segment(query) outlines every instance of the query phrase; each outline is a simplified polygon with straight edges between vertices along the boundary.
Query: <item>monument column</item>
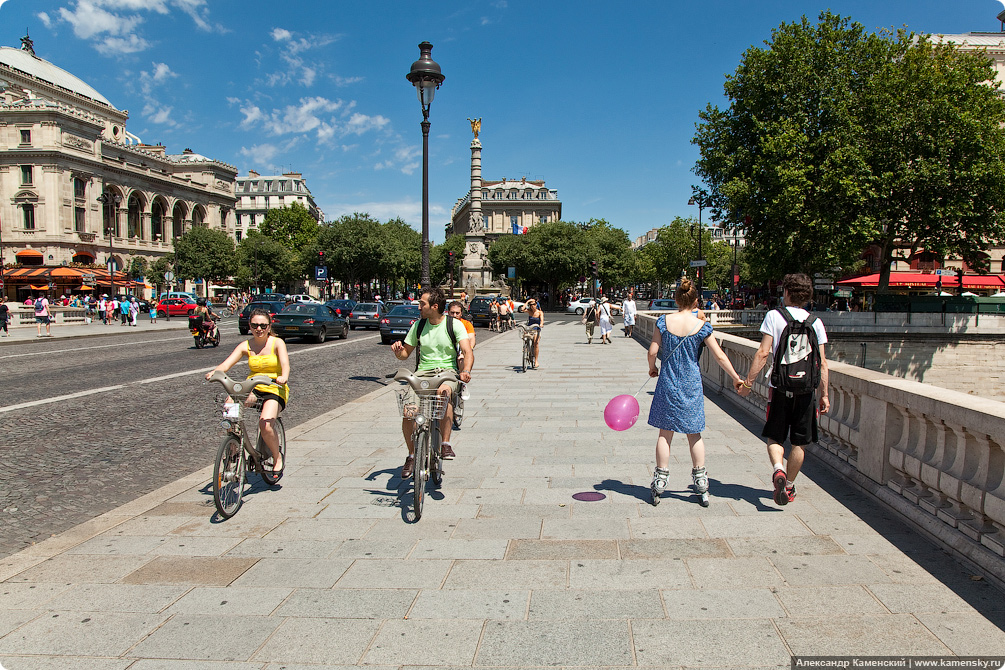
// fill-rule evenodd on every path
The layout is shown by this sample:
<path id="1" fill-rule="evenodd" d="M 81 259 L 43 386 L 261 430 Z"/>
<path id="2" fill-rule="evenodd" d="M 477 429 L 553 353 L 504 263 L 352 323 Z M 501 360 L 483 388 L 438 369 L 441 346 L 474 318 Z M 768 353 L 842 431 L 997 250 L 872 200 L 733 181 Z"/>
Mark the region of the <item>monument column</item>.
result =
<path id="1" fill-rule="evenodd" d="M 491 268 L 488 261 L 485 240 L 485 226 L 481 209 L 482 184 L 481 169 L 481 144 L 478 138 L 480 131 L 481 119 L 474 120 L 469 119 L 474 137 L 470 145 L 471 157 L 469 204 L 469 220 L 468 229 L 465 235 L 465 248 L 463 266 L 462 284 L 470 296 L 475 295 L 480 287 L 488 286 L 491 282 Z"/>

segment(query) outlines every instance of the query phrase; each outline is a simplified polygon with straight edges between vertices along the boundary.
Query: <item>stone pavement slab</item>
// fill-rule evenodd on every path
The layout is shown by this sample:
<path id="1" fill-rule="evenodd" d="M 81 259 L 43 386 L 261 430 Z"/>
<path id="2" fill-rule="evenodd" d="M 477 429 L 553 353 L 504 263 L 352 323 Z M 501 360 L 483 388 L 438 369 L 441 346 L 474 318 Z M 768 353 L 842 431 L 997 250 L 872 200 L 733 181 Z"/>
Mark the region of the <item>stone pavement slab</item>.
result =
<path id="1" fill-rule="evenodd" d="M 680 436 L 672 444 L 671 485 L 657 508 L 650 505 L 649 484 L 657 432 L 646 424 L 651 395 L 640 392 L 641 418 L 631 430 L 616 433 L 603 425 L 603 407 L 612 396 L 636 390 L 645 378 L 645 348 L 616 336 L 612 345 L 587 347 L 579 325 L 555 323 L 543 331 L 542 369 L 517 373 L 518 340 L 506 333 L 479 346 L 475 380 L 442 491 L 430 490 L 421 522 L 411 518 L 411 482 L 399 478 L 404 452 L 392 387 L 385 387 L 289 431 L 287 473 L 277 489 L 252 488 L 239 514 L 226 522 L 214 517 L 208 468 L 0 562 L 0 663 L 9 670 L 63 668 L 90 670 L 252 670 L 575 667 L 580 668 L 789 667 L 789 654 L 1005 654 L 1005 598 L 825 468 L 808 458 L 796 503 L 780 508 L 771 501 L 770 471 L 757 424 L 714 397 L 706 404 L 711 506 L 703 509 L 689 489 L 690 457 Z M 603 494 L 596 503 L 572 499 L 580 491 Z"/>

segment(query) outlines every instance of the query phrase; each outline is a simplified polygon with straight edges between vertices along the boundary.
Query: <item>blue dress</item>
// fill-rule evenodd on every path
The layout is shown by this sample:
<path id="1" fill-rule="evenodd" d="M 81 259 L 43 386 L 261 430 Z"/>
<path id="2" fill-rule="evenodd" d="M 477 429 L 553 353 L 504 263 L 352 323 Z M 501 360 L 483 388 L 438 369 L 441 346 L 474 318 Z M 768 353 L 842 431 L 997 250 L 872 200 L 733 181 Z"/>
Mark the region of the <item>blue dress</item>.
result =
<path id="1" fill-rule="evenodd" d="M 656 324 L 662 336 L 661 349 L 662 364 L 648 420 L 649 425 L 662 429 L 687 434 L 701 433 L 705 428 L 703 387 L 697 360 L 701 344 L 713 331 L 712 326 L 707 322 L 695 333 L 682 338 L 669 332 L 666 327 L 665 316 L 660 316 Z"/>

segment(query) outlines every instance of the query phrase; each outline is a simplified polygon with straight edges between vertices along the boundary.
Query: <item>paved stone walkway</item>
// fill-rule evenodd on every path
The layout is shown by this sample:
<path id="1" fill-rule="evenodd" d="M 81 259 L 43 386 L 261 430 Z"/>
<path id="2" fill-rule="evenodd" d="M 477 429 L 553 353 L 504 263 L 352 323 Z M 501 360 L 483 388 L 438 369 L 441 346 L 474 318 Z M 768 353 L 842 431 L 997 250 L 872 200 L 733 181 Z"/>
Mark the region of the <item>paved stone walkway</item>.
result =
<path id="1" fill-rule="evenodd" d="M 644 348 L 625 338 L 588 346 L 577 324 L 552 324 L 543 331 L 542 369 L 519 373 L 519 341 L 510 333 L 479 346 L 473 393 L 442 490 L 429 496 L 423 520 L 409 523 L 410 488 L 397 477 L 405 454 L 391 386 L 290 430 L 288 469 L 280 489 L 252 488 L 239 515 L 224 523 L 214 519 L 208 469 L 168 485 L 66 533 L 0 561 L 0 663 L 9 670 L 52 668 L 144 670 L 377 667 L 787 667 L 792 654 L 895 655 L 1005 654 L 1005 598 L 817 464 L 808 462 L 796 502 L 780 509 L 770 500 L 770 469 L 755 425 L 719 397 L 708 398 L 706 439 L 713 500 L 705 510 L 688 490 L 690 466 L 686 448 L 676 443 L 669 491 L 658 508 L 647 502 L 656 431 L 645 424 L 650 396 L 641 393 L 643 413 L 635 427 L 619 434 L 603 425 L 602 408 L 613 395 L 635 392 L 645 378 Z M 600 502 L 576 502 L 571 495 L 588 490 L 605 494 Z"/>

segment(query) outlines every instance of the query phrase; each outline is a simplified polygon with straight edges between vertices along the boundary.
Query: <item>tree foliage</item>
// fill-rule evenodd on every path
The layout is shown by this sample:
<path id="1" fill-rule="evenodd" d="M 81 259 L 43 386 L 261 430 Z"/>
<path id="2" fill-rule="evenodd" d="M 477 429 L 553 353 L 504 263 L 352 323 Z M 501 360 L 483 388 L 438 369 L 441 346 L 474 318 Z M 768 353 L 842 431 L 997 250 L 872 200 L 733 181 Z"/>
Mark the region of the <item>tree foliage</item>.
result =
<path id="1" fill-rule="evenodd" d="M 226 280 L 232 276 L 237 269 L 234 242 L 224 231 L 194 226 L 174 242 L 175 274 L 179 279 L 195 279 L 200 278 L 215 282 Z"/>
<path id="2" fill-rule="evenodd" d="M 234 278 L 242 288 L 284 286 L 290 286 L 303 278 L 297 254 L 282 243 L 256 231 L 249 231 L 248 235 L 237 245 L 236 256 L 241 269 Z"/>
<path id="3" fill-rule="evenodd" d="M 724 222 L 745 226 L 752 272 L 762 281 L 792 271 L 850 270 L 861 264 L 862 251 L 873 242 L 881 247 L 887 270 L 897 240 L 913 249 L 922 248 L 974 258 L 977 249 L 1005 236 L 1002 214 L 1005 210 L 1005 133 L 1005 105 L 991 85 L 995 75 L 986 56 L 939 46 L 905 31 L 869 33 L 859 24 L 824 11 L 816 24 L 803 20 L 776 28 L 765 48 L 750 48 L 723 87 L 731 105 L 723 110 L 711 105 L 701 112 L 694 140 L 702 152 L 694 170 L 709 187 L 712 201 Z"/>
<path id="4" fill-rule="evenodd" d="M 301 253 L 308 252 L 313 245 L 319 234 L 319 225 L 304 206 L 295 202 L 288 206 L 268 210 L 262 223 L 259 228 L 261 233 L 284 245 L 291 250 Z"/>

